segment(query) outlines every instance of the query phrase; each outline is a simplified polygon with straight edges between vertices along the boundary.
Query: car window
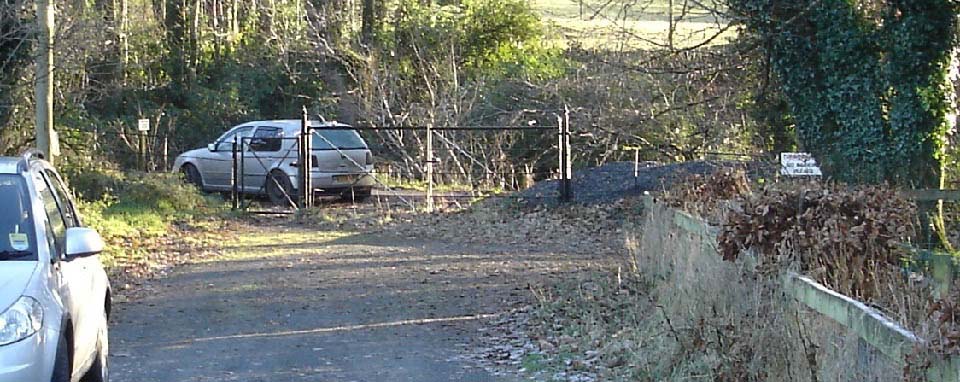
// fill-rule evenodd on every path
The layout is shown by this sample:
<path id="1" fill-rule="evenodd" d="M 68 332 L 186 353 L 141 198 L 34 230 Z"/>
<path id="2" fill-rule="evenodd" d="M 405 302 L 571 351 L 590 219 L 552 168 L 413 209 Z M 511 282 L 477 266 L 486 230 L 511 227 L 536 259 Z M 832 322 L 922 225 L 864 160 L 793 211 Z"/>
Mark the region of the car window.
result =
<path id="1" fill-rule="evenodd" d="M 66 224 L 67 228 L 79 226 L 79 220 L 71 198 L 59 176 L 55 173 L 49 170 L 45 170 L 45 177 L 52 189 L 56 197 Z"/>
<path id="2" fill-rule="evenodd" d="M 334 146 L 338 149 L 344 150 L 361 149 L 366 149 L 367 145 L 356 131 L 351 129 L 325 129 L 321 130 L 316 130 L 314 133 L 312 144 L 314 150 L 333 150 Z"/>
<path id="3" fill-rule="evenodd" d="M 0 261 L 13 260 L 37 260 L 37 244 L 29 198 L 29 194 L 23 178 L 18 175 L 5 174 L 0 176 L 0 232 Z"/>
<path id="4" fill-rule="evenodd" d="M 281 150 L 282 140 L 282 129 L 275 127 L 258 127 L 249 143 L 250 148 L 252 151 L 263 152 L 275 152 Z"/>
<path id="5" fill-rule="evenodd" d="M 52 236 L 52 250 L 55 256 L 59 256 L 65 252 L 65 240 L 67 224 L 61 212 L 53 191 L 49 186 L 43 176 L 38 172 L 34 172 L 33 179 L 45 211 L 47 219 L 49 232 Z"/>
<path id="6" fill-rule="evenodd" d="M 235 141 L 235 137 L 239 134 L 240 137 L 248 137 L 253 129 L 253 126 L 246 126 L 242 127 L 236 128 L 235 129 L 227 133 L 217 140 L 217 151 L 232 151 L 232 145 Z"/>

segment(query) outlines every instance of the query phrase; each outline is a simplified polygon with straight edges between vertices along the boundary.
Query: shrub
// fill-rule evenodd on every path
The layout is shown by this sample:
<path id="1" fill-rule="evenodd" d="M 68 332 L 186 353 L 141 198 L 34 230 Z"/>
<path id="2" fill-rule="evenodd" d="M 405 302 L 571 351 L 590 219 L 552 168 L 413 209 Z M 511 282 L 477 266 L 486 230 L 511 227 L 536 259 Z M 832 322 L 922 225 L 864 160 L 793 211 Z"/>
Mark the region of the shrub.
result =
<path id="1" fill-rule="evenodd" d="M 733 203 L 718 239 L 720 250 L 725 260 L 733 261 L 745 250 L 754 249 L 765 264 L 778 265 L 772 269 L 776 271 L 791 264 L 798 264 L 801 272 L 809 275 L 843 293 L 869 300 L 878 295 L 877 282 L 881 275 L 904 264 L 906 252 L 903 244 L 912 242 L 917 235 L 916 206 L 893 189 L 874 186 L 849 186 L 816 182 L 802 183 L 787 183 L 772 184 L 757 192 L 744 195 Z"/>
<path id="2" fill-rule="evenodd" d="M 102 235 L 109 240 L 113 238 L 144 237 L 159 236 L 166 232 L 170 222 L 177 219 L 190 219 L 200 214 L 207 215 L 219 214 L 222 203 L 210 197 L 206 197 L 193 187 L 184 183 L 178 174 L 158 174 L 124 173 L 118 171 L 98 169 L 74 173 L 69 178 L 76 194 L 86 224 L 99 230 Z"/>

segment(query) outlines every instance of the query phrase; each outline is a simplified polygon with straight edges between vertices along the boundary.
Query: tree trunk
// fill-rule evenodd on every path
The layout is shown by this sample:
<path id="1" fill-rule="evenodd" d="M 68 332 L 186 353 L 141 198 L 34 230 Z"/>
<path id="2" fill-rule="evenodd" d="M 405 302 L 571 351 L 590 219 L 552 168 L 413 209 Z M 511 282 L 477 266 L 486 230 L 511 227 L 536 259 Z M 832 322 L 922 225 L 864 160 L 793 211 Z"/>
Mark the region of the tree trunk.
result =
<path id="1" fill-rule="evenodd" d="M 363 45 L 368 47 L 371 44 L 376 25 L 375 15 L 379 13 L 375 8 L 376 4 L 375 0 L 363 0 L 361 35 L 361 41 Z"/>
<path id="2" fill-rule="evenodd" d="M 187 30 L 186 7 L 185 0 L 166 0 L 166 11 L 164 21 L 166 45 L 169 53 L 165 56 L 164 65 L 173 85 L 171 97 L 178 107 L 183 107 L 185 99 L 184 94 L 187 88 L 187 68 L 185 43 Z"/>

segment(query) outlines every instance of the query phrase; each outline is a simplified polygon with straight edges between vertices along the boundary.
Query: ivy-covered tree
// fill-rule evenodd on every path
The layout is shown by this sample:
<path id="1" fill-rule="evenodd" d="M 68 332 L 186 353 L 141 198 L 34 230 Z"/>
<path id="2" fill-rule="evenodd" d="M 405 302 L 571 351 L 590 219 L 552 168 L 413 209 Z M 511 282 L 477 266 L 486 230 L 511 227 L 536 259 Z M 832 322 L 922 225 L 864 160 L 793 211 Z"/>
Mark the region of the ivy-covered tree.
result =
<path id="1" fill-rule="evenodd" d="M 728 0 L 731 11 L 742 21 L 758 45 L 766 48 L 772 68 L 779 78 L 802 148 L 813 153 L 821 162 L 830 175 L 841 180 L 860 182 L 889 181 L 900 185 L 930 188 L 940 187 L 942 182 L 943 148 L 948 127 L 949 93 L 953 89 L 947 77 L 951 56 L 957 44 L 957 15 L 960 5 L 957 0 L 809 0 L 795 1 L 765 0 Z"/>

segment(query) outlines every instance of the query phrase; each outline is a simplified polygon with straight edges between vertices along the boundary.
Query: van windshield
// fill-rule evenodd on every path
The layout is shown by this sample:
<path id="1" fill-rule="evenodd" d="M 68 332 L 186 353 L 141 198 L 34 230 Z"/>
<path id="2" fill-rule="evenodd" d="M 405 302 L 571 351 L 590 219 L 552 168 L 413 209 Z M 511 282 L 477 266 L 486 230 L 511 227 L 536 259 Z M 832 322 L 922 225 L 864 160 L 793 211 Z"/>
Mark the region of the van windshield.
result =
<path id="1" fill-rule="evenodd" d="M 321 130 L 315 130 L 314 133 L 312 144 L 314 150 L 333 150 L 334 146 L 338 149 L 343 150 L 366 149 L 367 145 L 356 131 L 351 129 L 323 129 Z"/>
<path id="2" fill-rule="evenodd" d="M 33 261 L 37 260 L 36 238 L 26 185 L 24 179 L 18 175 L 6 174 L 0 174 L 0 261 L 16 260 L 23 261 Z"/>

